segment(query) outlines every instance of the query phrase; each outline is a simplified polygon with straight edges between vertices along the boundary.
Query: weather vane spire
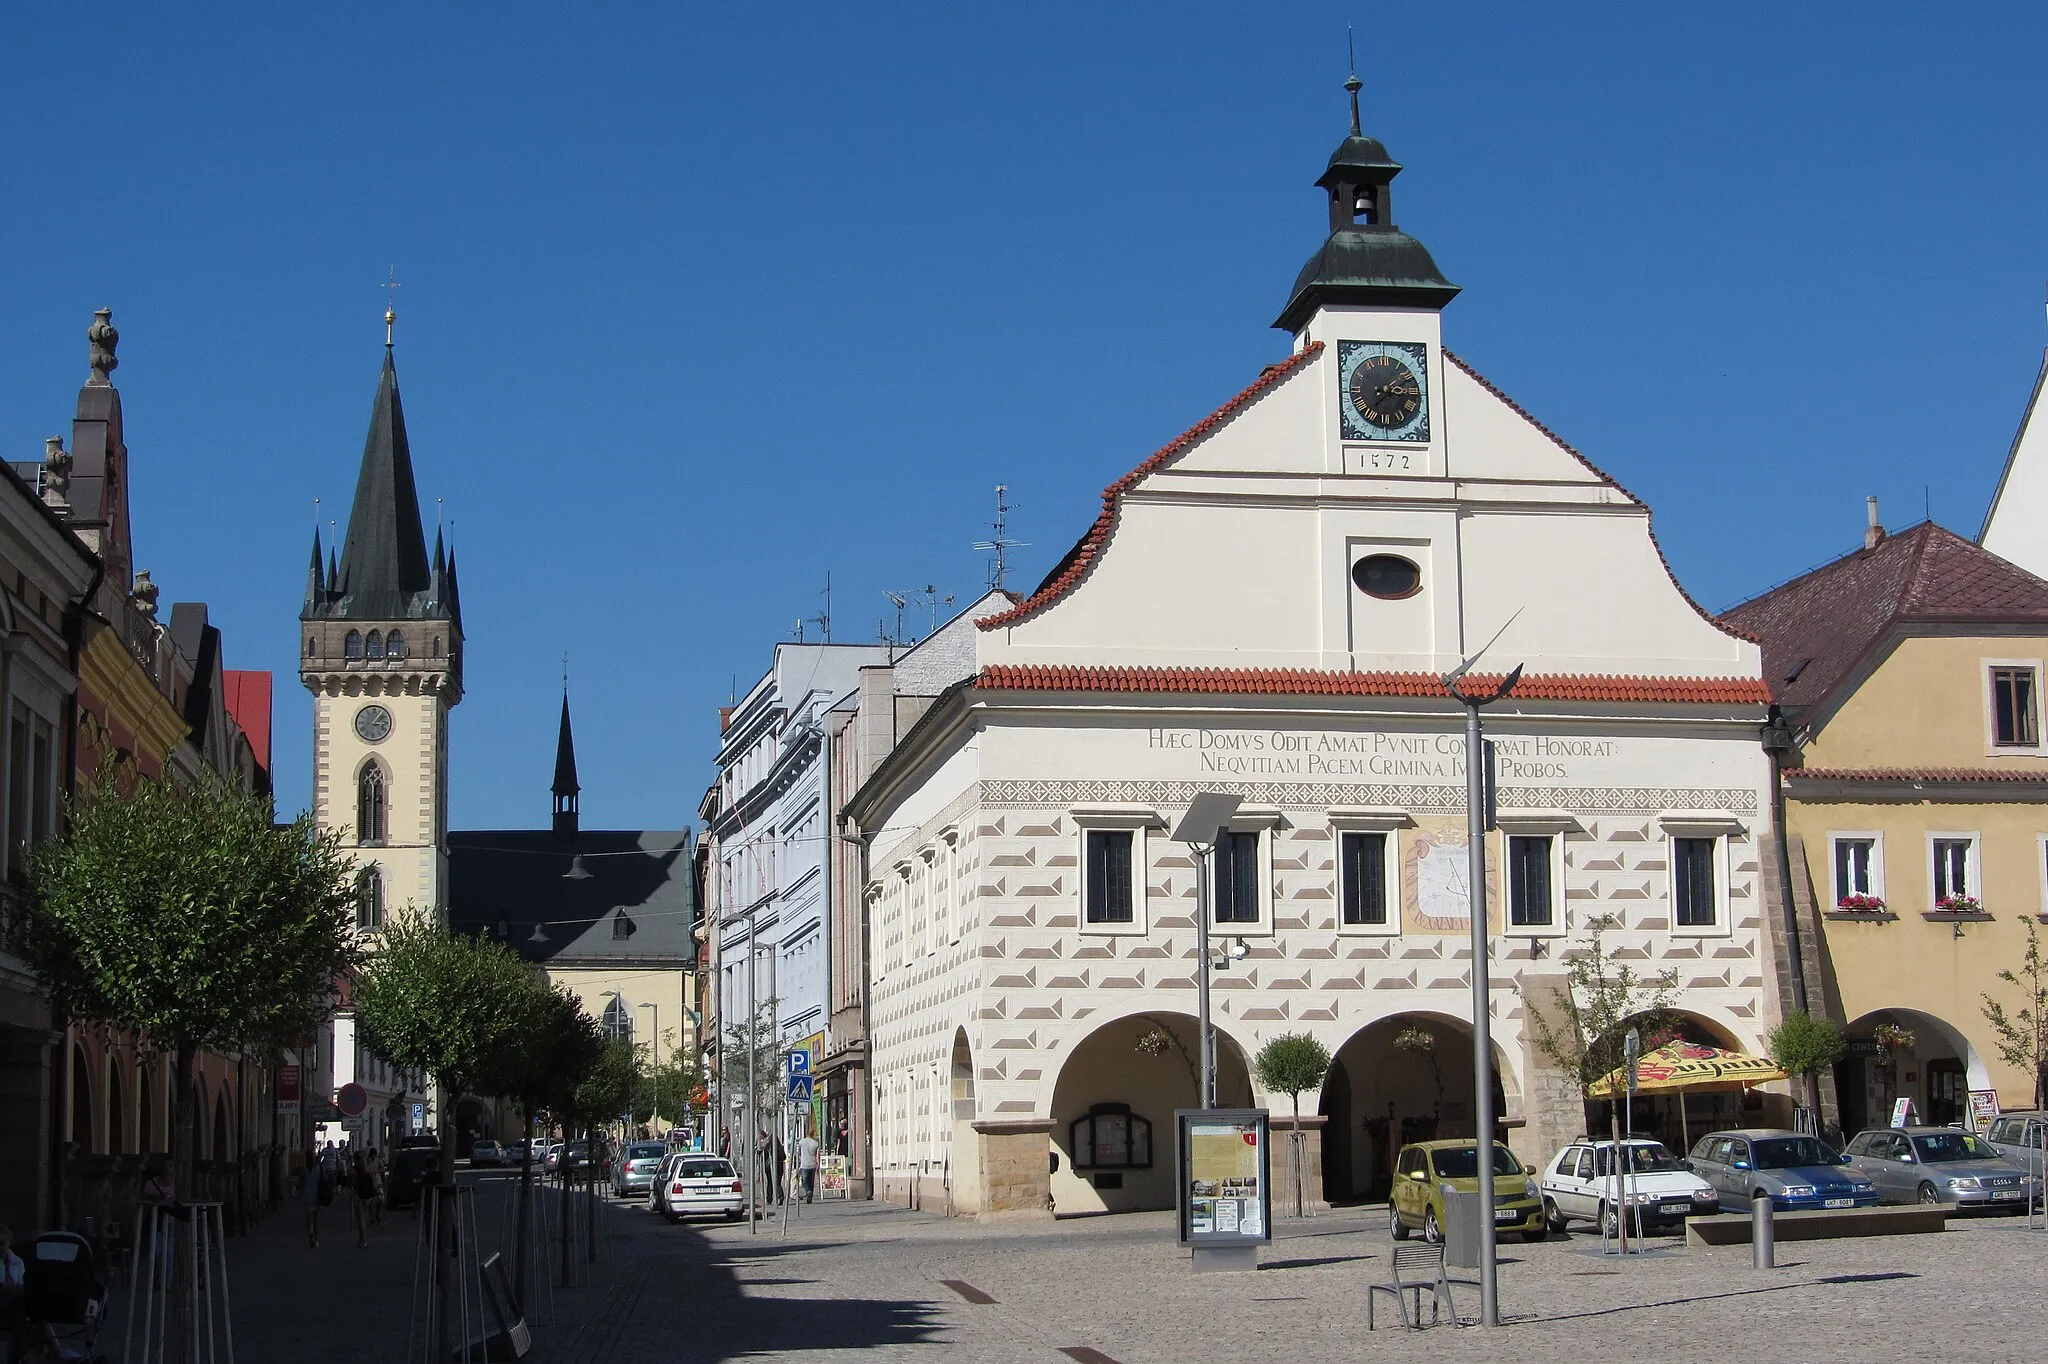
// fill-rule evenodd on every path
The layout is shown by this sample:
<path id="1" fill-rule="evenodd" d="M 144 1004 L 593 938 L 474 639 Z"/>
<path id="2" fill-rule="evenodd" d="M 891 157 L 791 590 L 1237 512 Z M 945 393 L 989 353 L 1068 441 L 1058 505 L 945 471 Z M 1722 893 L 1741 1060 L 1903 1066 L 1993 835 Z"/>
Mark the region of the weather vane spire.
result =
<path id="1" fill-rule="evenodd" d="M 395 321 L 395 293 L 401 283 L 395 279 L 395 265 L 388 269 L 387 283 L 383 286 L 387 294 L 387 306 L 384 317 L 387 333 L 386 343 L 388 349 L 393 343 L 393 328 Z"/>
<path id="2" fill-rule="evenodd" d="M 1355 44 L 1355 33 L 1351 26 L 1347 26 L 1347 50 L 1350 61 L 1350 72 L 1344 85 L 1350 97 L 1351 135 L 1355 137 L 1362 136 L 1358 91 L 1362 88 L 1362 82 L 1356 73 Z"/>

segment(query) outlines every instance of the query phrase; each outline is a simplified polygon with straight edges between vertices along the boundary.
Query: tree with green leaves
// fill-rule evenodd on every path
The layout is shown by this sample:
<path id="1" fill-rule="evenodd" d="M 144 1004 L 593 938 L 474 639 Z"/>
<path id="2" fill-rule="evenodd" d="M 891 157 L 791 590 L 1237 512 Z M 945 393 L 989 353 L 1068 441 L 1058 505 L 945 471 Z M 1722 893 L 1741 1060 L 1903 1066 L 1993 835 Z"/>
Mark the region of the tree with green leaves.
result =
<path id="1" fill-rule="evenodd" d="M 1254 1059 L 1254 1069 L 1261 1086 L 1269 1092 L 1288 1094 L 1292 1102 L 1294 1123 L 1290 1135 L 1295 1191 L 1295 1215 L 1300 1218 L 1305 1212 L 1304 1138 L 1300 1125 L 1300 1094 L 1305 1090 L 1319 1090 L 1331 1065 L 1331 1054 L 1321 1042 L 1306 1034 L 1289 1033 L 1276 1036 L 1264 1045 Z"/>
<path id="2" fill-rule="evenodd" d="M 1543 1008 L 1531 1007 L 1525 992 L 1525 1015 L 1535 1049 L 1575 1083 L 1591 1124 L 1589 1091 L 1594 1084 L 1624 1063 L 1625 1037 L 1631 1026 L 1639 1030 L 1645 1052 L 1678 1034 L 1675 1002 L 1679 983 L 1675 969 L 1647 977 L 1609 953 L 1603 935 L 1618 924 L 1613 916 L 1603 916 L 1592 921 L 1590 941 L 1573 949 L 1568 962 L 1566 988 L 1557 995 L 1562 1016 L 1554 1018 Z"/>
<path id="3" fill-rule="evenodd" d="M 2004 1063 L 2024 1071 L 2033 1079 L 2033 1106 L 2040 1110 L 2048 1100 L 2048 960 L 2044 960 L 2038 929 L 2032 919 L 2026 919 L 2027 944 L 2018 974 L 2010 969 L 2000 970 L 1997 978 L 2020 991 L 2021 1003 L 2011 1010 L 1987 992 L 1983 996 L 1982 1012 L 1993 1030 L 1996 1049 Z"/>
<path id="4" fill-rule="evenodd" d="M 176 1113 L 169 1140 L 178 1189 L 191 1188 L 193 1075 L 202 1051 L 277 1047 L 300 1038 L 324 1012 L 356 958 L 354 868 L 333 834 L 320 834 L 307 814 L 280 828 L 269 800 L 206 779 L 187 787 L 145 778 L 126 790 L 105 778 L 68 807 L 68 832 L 29 855 L 30 891 L 20 935 L 21 952 L 65 1019 L 92 1021 L 133 1034 L 143 1046 L 173 1057 Z"/>
<path id="5" fill-rule="evenodd" d="M 1809 1110 L 1817 1116 L 1819 1112 L 1817 1075 L 1840 1060 L 1846 1050 L 1842 1030 L 1830 1019 L 1800 1009 L 1787 1014 L 1783 1020 L 1766 1038 L 1766 1049 L 1773 1063 L 1788 1074 L 1801 1080 Z"/>
<path id="6" fill-rule="evenodd" d="M 700 1058 L 675 1047 L 672 1032 L 662 1042 L 663 1060 L 659 1066 L 647 1068 L 633 1098 L 632 1112 L 635 1123 L 646 1123 L 659 1116 L 673 1124 L 680 1124 L 688 1111 L 703 1108 L 706 1073 Z"/>

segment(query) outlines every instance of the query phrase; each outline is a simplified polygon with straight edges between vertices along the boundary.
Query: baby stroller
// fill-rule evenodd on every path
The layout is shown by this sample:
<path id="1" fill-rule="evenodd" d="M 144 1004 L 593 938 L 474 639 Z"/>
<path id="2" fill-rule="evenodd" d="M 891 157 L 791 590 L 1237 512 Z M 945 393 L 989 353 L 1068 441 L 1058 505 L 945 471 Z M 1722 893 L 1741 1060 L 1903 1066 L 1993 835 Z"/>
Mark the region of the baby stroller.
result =
<path id="1" fill-rule="evenodd" d="M 95 1359 L 93 1347 L 108 1295 L 90 1243 L 84 1237 L 68 1232 L 49 1232 L 35 1237 L 24 1260 L 23 1304 L 26 1323 L 22 1336 L 24 1361 L 70 1361 Z"/>

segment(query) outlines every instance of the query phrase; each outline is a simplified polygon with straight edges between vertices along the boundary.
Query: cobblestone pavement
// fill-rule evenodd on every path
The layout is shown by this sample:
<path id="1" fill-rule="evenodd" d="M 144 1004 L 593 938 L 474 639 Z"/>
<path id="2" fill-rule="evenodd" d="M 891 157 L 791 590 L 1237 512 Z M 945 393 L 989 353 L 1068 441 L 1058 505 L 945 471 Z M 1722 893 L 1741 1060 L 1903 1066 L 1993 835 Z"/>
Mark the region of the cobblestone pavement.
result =
<path id="1" fill-rule="evenodd" d="M 1777 1270 L 1752 1270 L 1747 1246 L 1695 1251 L 1659 1240 L 1660 1255 L 1618 1265 L 1585 1236 L 1502 1248 L 1502 1329 L 1387 1330 L 1364 1331 L 1364 1284 L 1387 1278 L 1390 1243 L 1376 1208 L 1280 1221 L 1257 1274 L 1192 1275 L 1166 1214 L 980 1224 L 866 1204 L 802 1207 L 787 1224 L 667 1226 L 635 1204 L 605 1209 L 597 1265 L 578 1268 L 584 1285 L 536 1298 L 533 1360 L 546 1364 L 704 1364 L 727 1360 L 961 1359 L 1002 1364 L 1156 1364 L 1263 1360 L 1300 1353 L 1318 1361 L 1551 1359 L 1867 1361 L 1954 1356 L 1983 1362 L 2048 1358 L 2048 1236 L 2011 1221 L 1954 1223 L 1945 1235 L 1781 1244 Z M 355 1248 L 335 1213 L 320 1250 L 308 1250 L 289 1207 L 230 1249 L 239 1360 L 261 1364 L 393 1364 L 404 1359 L 415 1226 L 400 1213 L 364 1251 Z M 496 1245 L 500 1188 L 478 1195 L 480 1242 Z M 1460 1311 L 1476 1311 L 1476 1299 L 1461 1290 Z"/>

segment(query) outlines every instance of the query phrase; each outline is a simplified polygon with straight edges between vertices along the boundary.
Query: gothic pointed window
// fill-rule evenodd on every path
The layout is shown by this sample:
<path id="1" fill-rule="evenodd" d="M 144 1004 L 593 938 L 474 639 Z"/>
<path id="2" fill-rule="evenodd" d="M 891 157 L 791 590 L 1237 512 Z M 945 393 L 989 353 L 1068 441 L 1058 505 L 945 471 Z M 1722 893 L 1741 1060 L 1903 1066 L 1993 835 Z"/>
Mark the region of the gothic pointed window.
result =
<path id="1" fill-rule="evenodd" d="M 383 638 L 379 632 L 372 630 L 367 636 L 365 643 L 365 653 L 367 658 L 371 660 L 381 660 L 385 655 Z"/>
<path id="2" fill-rule="evenodd" d="M 356 926 L 363 930 L 376 930 L 382 927 L 384 920 L 384 896 L 381 874 L 378 868 L 373 866 L 364 868 L 357 880 Z"/>
<path id="3" fill-rule="evenodd" d="M 371 845 L 384 843 L 386 835 L 386 793 L 383 775 L 375 761 L 365 764 L 359 776 L 358 787 L 358 805 L 356 826 L 359 844 Z"/>
<path id="4" fill-rule="evenodd" d="M 385 655 L 388 659 L 403 659 L 407 656 L 406 643 L 401 632 L 395 629 L 387 633 L 384 643 Z"/>
<path id="5" fill-rule="evenodd" d="M 601 1018 L 601 1027 L 606 1036 L 614 1039 L 630 1041 L 633 1034 L 633 1019 L 631 1011 L 626 1007 L 621 997 L 614 995 L 606 1007 Z"/>
<path id="6" fill-rule="evenodd" d="M 345 637 L 345 658 L 349 661 L 361 661 L 364 657 L 364 640 L 361 632 L 351 629 Z"/>

